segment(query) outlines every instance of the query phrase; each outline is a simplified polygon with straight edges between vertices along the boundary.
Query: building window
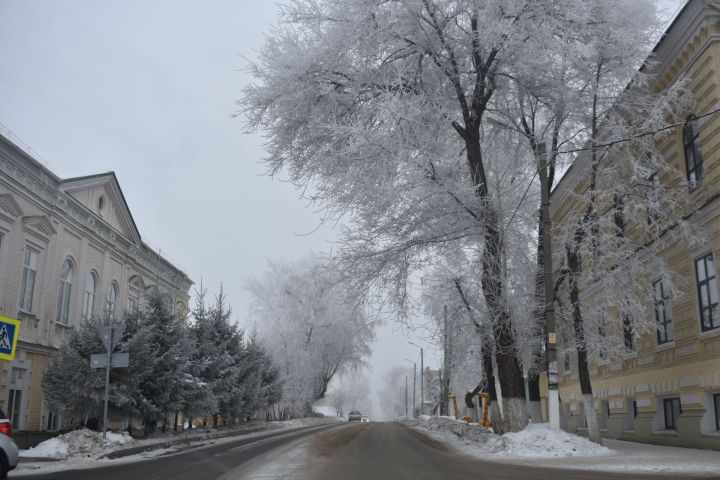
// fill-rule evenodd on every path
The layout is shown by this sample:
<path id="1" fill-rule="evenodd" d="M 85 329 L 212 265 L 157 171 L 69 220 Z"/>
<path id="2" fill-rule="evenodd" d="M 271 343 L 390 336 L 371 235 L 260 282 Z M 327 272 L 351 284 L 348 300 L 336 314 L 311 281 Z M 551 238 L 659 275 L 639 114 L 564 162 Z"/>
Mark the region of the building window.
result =
<path id="1" fill-rule="evenodd" d="M 634 323 L 631 314 L 627 310 L 622 313 L 623 321 L 623 334 L 624 344 L 626 352 L 635 352 L 635 340 Z"/>
<path id="2" fill-rule="evenodd" d="M 114 320 L 116 317 L 116 310 L 118 291 L 118 287 L 116 283 L 112 282 L 108 297 L 107 313 L 111 320 Z"/>
<path id="3" fill-rule="evenodd" d="M 720 392 L 719 394 L 715 394 L 713 395 L 714 407 L 715 423 L 716 431 L 720 431 Z"/>
<path id="4" fill-rule="evenodd" d="M 27 246 L 24 253 L 23 268 L 23 273 L 21 289 L 20 303 L 19 308 L 24 311 L 28 312 L 32 312 L 33 304 L 33 299 L 39 253 L 35 250 Z"/>
<path id="5" fill-rule="evenodd" d="M 664 281 L 661 279 L 653 282 L 653 293 L 657 331 L 657 338 L 658 344 L 664 344 L 674 340 L 671 312 L 669 295 Z"/>
<path id="6" fill-rule="evenodd" d="M 697 118 L 692 114 L 686 121 L 683 130 L 683 144 L 686 162 L 687 179 L 691 190 L 695 188 L 701 183 L 703 171 L 703 161 L 701 153 L 699 134 L 699 123 Z"/>
<path id="7" fill-rule="evenodd" d="M 634 431 L 635 424 L 635 420 L 637 417 L 637 401 L 634 399 L 627 399 L 626 404 L 625 430 L 626 431 Z"/>
<path id="8" fill-rule="evenodd" d="M 661 210 L 662 210 L 660 193 L 660 185 L 657 171 L 654 171 L 647 179 L 649 185 L 648 188 L 646 213 L 648 226 L 660 218 Z"/>
<path id="9" fill-rule="evenodd" d="M 57 315 L 57 322 L 68 326 L 69 320 L 70 296 L 71 292 L 73 271 L 72 262 L 68 259 L 66 259 L 62 267 L 60 275 L 60 282 Z"/>
<path id="10" fill-rule="evenodd" d="M 619 238 L 624 238 L 625 234 L 624 202 L 623 198 L 620 194 L 616 192 L 614 196 L 613 203 L 613 220 L 615 227 L 615 235 Z"/>
<path id="11" fill-rule="evenodd" d="M 698 294 L 698 300 L 700 309 L 701 327 L 701 331 L 708 331 L 720 327 L 720 307 L 718 301 L 718 293 L 717 278 L 713 260 L 714 260 L 713 254 L 709 253 L 695 261 L 696 279 Z"/>
<path id="12" fill-rule="evenodd" d="M 18 389 L 9 389 L 8 406 L 8 417 L 11 421 L 12 425 L 14 429 L 20 429 L 21 410 L 22 394 L 22 390 Z"/>
<path id="13" fill-rule="evenodd" d="M 129 285 L 127 311 L 131 314 L 137 312 L 139 308 L 140 290 L 132 281 Z"/>
<path id="14" fill-rule="evenodd" d="M 663 400 L 664 415 L 665 423 L 665 430 L 677 430 L 677 422 L 678 418 L 682 412 L 679 398 L 667 398 Z"/>
<path id="15" fill-rule="evenodd" d="M 608 359 L 608 346 L 606 341 L 607 331 L 607 324 L 605 316 L 603 312 L 601 312 L 599 318 L 598 325 L 599 345 L 599 355 L 600 359 L 604 361 Z"/>
<path id="16" fill-rule="evenodd" d="M 83 316 L 84 320 L 89 321 L 93 319 L 97 284 L 97 275 L 93 272 L 89 272 L 86 278 L 83 306 Z"/>
<path id="17" fill-rule="evenodd" d="M 47 422 L 47 426 L 46 430 L 51 432 L 59 430 L 60 422 L 60 416 L 58 412 L 54 409 L 50 409 L 48 413 Z"/>

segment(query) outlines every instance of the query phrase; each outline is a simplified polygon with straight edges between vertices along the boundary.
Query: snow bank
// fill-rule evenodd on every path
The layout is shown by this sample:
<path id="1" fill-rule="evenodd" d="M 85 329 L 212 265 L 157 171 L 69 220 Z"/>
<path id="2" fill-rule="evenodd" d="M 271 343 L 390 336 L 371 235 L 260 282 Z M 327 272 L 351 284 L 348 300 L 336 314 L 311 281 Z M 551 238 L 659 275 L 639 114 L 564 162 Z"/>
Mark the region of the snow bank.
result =
<path id="1" fill-rule="evenodd" d="M 607 448 L 596 444 L 585 438 L 565 432 L 550 429 L 549 424 L 530 424 L 520 432 L 497 435 L 490 430 L 449 417 L 436 417 L 422 416 L 416 419 L 410 418 L 402 418 L 397 421 L 406 425 L 433 433 L 465 453 L 486 457 L 489 455 L 511 457 L 524 457 L 535 458 L 608 455 L 612 451 Z"/>
<path id="2" fill-rule="evenodd" d="M 111 449 L 133 442 L 133 439 L 126 433 L 107 432 L 107 440 L 102 439 L 102 434 L 88 429 L 80 429 L 63 434 L 45 441 L 33 448 L 20 451 L 20 457 L 41 457 L 58 458 L 81 457 L 94 457 Z"/>
<path id="3" fill-rule="evenodd" d="M 560 430 L 552 430 L 547 422 L 540 424 L 529 424 L 524 430 L 514 433 L 508 433 L 502 436 L 505 443 L 504 454 L 512 456 L 531 457 L 548 457 L 597 456 L 610 454 L 612 450 L 592 442 L 586 438 L 582 437 Z"/>

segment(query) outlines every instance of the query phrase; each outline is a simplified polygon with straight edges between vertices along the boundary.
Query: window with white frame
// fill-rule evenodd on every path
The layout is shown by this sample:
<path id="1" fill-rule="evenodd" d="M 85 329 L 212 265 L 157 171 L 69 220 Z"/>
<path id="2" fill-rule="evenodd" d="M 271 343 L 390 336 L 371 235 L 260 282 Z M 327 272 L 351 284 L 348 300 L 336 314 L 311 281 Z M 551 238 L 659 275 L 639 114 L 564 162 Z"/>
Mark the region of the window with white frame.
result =
<path id="1" fill-rule="evenodd" d="M 626 413 L 624 431 L 634 431 L 635 425 L 635 420 L 637 417 L 637 400 L 630 398 L 626 400 Z"/>
<path id="2" fill-rule="evenodd" d="M 625 352 L 635 352 L 635 322 L 634 322 L 631 314 L 626 310 L 622 312 L 623 322 L 623 342 L 625 345 Z"/>
<path id="3" fill-rule="evenodd" d="M 608 359 L 607 330 L 607 323 L 604 312 L 600 312 L 598 320 L 598 333 L 599 339 L 598 343 L 599 355 L 600 359 L 604 361 Z"/>
<path id="4" fill-rule="evenodd" d="M 29 247 L 25 248 L 23 260 L 23 271 L 19 309 L 28 312 L 32 312 L 33 306 L 33 298 L 37 273 L 39 252 Z"/>
<path id="5" fill-rule="evenodd" d="M 93 319 L 95 308 L 95 302 L 97 286 L 97 275 L 93 272 L 89 272 L 86 278 L 83 305 L 83 319 L 88 321 Z"/>
<path id="6" fill-rule="evenodd" d="M 108 301 L 107 308 L 109 317 L 114 320 L 116 317 L 116 308 L 117 304 L 118 288 L 117 284 L 113 281 L 111 284 L 110 290 L 108 296 Z"/>
<path id="7" fill-rule="evenodd" d="M 703 174 L 703 160 L 701 152 L 699 134 L 699 120 L 692 114 L 686 121 L 683 130 L 683 144 L 686 163 L 686 167 L 687 179 L 691 190 L 697 187 L 701 182 Z"/>
<path id="8" fill-rule="evenodd" d="M 72 286 L 73 270 L 72 262 L 68 259 L 66 259 L 62 266 L 60 276 L 60 282 L 57 313 L 57 322 L 65 325 L 69 324 L 70 299 Z"/>
<path id="9" fill-rule="evenodd" d="M 657 333 L 657 341 L 659 345 L 668 343 L 674 340 L 670 300 L 666 282 L 662 279 L 653 282 L 653 295 Z"/>
<path id="10" fill-rule="evenodd" d="M 695 260 L 695 267 L 698 301 L 700 310 L 701 328 L 703 332 L 715 329 L 720 327 L 720 305 L 718 301 L 718 289 L 716 271 L 714 265 L 714 260 L 713 253 L 709 253 Z"/>
<path id="11" fill-rule="evenodd" d="M 677 430 L 678 418 L 682 412 L 681 407 L 680 398 L 674 397 L 676 398 L 667 398 L 663 399 L 664 426 L 666 430 Z"/>
<path id="12" fill-rule="evenodd" d="M 137 312 L 139 308 L 140 294 L 140 289 L 134 282 L 130 282 L 128 286 L 128 298 L 127 311 L 132 314 Z"/>

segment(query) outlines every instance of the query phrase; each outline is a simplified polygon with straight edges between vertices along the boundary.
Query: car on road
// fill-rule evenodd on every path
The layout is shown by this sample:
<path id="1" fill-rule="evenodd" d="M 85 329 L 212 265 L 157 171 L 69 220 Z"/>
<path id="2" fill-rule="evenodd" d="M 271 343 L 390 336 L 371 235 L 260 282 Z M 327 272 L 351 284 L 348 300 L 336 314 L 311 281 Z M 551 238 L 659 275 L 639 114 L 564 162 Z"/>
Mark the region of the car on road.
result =
<path id="1" fill-rule="evenodd" d="M 18 458 L 18 448 L 12 438 L 12 424 L 4 412 L 0 408 L 0 480 L 6 480 L 8 472 L 12 470 L 17 466 Z"/>
<path id="2" fill-rule="evenodd" d="M 349 423 L 350 422 L 360 422 L 364 421 L 362 419 L 364 415 L 361 412 L 357 411 L 351 411 L 348 416 Z M 366 415 L 365 418 L 367 418 Z"/>
<path id="3" fill-rule="evenodd" d="M 366 415 L 362 415 L 360 421 L 362 423 L 368 423 L 369 421 L 369 417 Z"/>

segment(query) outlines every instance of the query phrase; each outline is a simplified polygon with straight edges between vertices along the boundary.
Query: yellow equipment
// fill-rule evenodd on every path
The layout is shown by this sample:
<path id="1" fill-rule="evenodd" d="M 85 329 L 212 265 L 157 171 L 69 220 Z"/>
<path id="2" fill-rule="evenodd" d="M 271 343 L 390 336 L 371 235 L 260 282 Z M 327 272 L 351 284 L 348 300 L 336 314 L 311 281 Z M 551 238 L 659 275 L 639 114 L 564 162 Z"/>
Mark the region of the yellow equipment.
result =
<path id="1" fill-rule="evenodd" d="M 490 394 L 486 393 L 477 393 L 478 399 L 482 404 L 483 406 L 482 418 L 477 422 L 479 426 L 486 428 L 492 427 L 492 423 L 489 418 L 489 410 L 491 402 Z M 469 424 L 475 420 L 472 417 L 468 416 L 459 417 L 457 399 L 456 395 L 450 395 L 449 398 L 451 398 L 453 401 L 455 412 L 455 418 L 462 420 Z"/>

